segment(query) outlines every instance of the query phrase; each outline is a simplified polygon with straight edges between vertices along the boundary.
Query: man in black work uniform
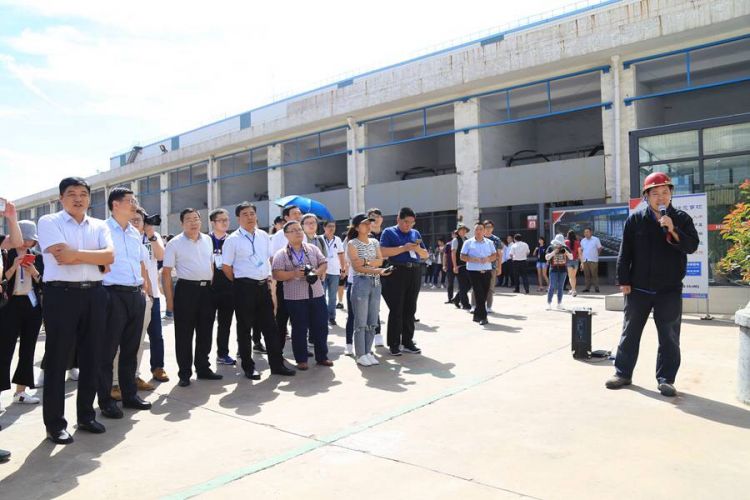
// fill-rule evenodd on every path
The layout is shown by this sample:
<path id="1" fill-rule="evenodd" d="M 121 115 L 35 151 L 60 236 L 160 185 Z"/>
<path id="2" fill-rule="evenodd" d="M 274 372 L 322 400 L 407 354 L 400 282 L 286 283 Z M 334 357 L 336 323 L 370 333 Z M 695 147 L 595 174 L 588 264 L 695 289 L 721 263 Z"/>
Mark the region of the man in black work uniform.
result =
<path id="1" fill-rule="evenodd" d="M 468 294 L 471 289 L 471 284 L 465 262 L 461 261 L 460 257 L 461 251 L 465 242 L 468 229 L 463 223 L 459 223 L 456 230 L 456 236 L 451 243 L 452 260 L 454 272 L 457 278 L 458 284 L 458 292 L 454 297 L 453 302 L 456 307 L 467 310 L 471 309 Z"/>
<path id="2" fill-rule="evenodd" d="M 670 178 L 664 173 L 656 172 L 646 177 L 643 188 L 643 194 L 648 206 L 630 215 L 626 222 L 617 263 L 617 279 L 623 293 L 625 301 L 623 330 L 615 361 L 616 374 L 606 382 L 606 388 L 615 389 L 631 384 L 633 370 L 637 360 L 641 335 L 649 315 L 653 311 L 659 342 L 656 374 L 658 389 L 663 396 L 676 396 L 674 383 L 680 363 L 680 350 L 679 343 L 682 307 L 682 281 L 686 273 L 687 255 L 695 252 L 699 245 L 699 238 L 691 217 L 683 211 L 675 209 L 671 204 L 673 185 Z"/>
<path id="3" fill-rule="evenodd" d="M 230 223 L 228 210 L 220 208 L 210 212 L 209 219 L 212 229 L 209 235 L 212 241 L 213 255 L 213 278 L 211 287 L 214 315 L 218 313 L 217 338 L 216 336 L 217 354 L 216 365 L 235 365 L 237 361 L 229 355 L 229 341 L 232 319 L 234 312 L 234 302 L 232 285 L 222 271 L 223 260 L 222 251 Z"/>

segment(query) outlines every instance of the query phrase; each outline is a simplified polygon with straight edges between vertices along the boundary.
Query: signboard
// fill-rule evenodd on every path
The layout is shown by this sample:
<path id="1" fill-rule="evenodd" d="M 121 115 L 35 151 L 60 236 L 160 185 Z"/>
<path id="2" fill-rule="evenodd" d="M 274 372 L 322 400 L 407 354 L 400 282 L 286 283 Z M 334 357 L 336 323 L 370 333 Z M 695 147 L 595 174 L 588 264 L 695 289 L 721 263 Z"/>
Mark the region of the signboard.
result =
<path id="1" fill-rule="evenodd" d="M 594 236 L 599 238 L 603 247 L 600 257 L 601 261 L 616 260 L 621 243 L 624 225 L 629 214 L 627 205 L 607 205 L 603 206 L 569 209 L 565 208 L 551 211 L 551 218 L 552 222 L 550 238 L 554 238 L 555 234 L 562 234 L 566 236 L 569 230 L 574 230 L 579 238 L 583 238 L 584 229 L 591 228 Z"/>
<path id="2" fill-rule="evenodd" d="M 694 253 L 687 256 L 687 268 L 686 275 L 683 281 L 683 298 L 691 298 L 708 299 L 708 239 L 707 198 L 705 193 L 695 193 L 691 194 L 674 195 L 672 199 L 672 205 L 676 208 L 686 212 L 693 220 L 700 241 L 698 249 Z M 642 207 L 644 202 L 641 198 L 630 199 L 630 208 L 632 212 Z"/>
<path id="3" fill-rule="evenodd" d="M 537 215 L 528 215 L 527 218 L 527 229 L 537 229 L 538 217 Z"/>

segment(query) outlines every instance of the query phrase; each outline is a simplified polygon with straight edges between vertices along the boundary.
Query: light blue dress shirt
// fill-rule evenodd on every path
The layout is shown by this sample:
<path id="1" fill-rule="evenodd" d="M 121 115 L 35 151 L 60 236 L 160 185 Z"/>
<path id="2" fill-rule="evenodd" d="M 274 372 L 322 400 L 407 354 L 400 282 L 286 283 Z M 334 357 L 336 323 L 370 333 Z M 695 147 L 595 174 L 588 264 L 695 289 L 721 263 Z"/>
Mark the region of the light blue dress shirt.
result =
<path id="1" fill-rule="evenodd" d="M 478 241 L 474 238 L 467 239 L 462 247 L 461 254 L 463 255 L 467 255 L 468 257 L 477 258 L 489 257 L 496 253 L 495 243 L 485 237 L 482 241 Z M 492 263 L 490 262 L 483 263 L 467 262 L 466 267 L 467 271 L 488 271 L 492 269 Z"/>
<path id="2" fill-rule="evenodd" d="M 143 285 L 143 278 L 141 272 L 141 262 L 148 264 L 149 260 L 148 251 L 142 243 L 141 235 L 129 222 L 124 230 L 115 219 L 111 217 L 106 221 L 110 231 L 115 252 L 115 260 L 110 266 L 110 272 L 104 275 L 103 285 L 138 286 Z"/>

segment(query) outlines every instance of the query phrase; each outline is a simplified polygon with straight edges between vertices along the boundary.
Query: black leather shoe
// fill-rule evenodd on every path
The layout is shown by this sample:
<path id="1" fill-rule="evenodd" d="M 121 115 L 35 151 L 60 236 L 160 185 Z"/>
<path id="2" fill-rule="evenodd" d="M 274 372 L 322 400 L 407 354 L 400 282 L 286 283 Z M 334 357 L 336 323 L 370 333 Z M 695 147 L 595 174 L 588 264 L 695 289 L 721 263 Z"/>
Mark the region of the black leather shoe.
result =
<path id="1" fill-rule="evenodd" d="M 128 399 L 123 399 L 122 403 L 124 408 L 127 408 L 139 410 L 148 410 L 152 408 L 152 404 L 144 400 L 137 395 L 133 397 Z"/>
<path id="2" fill-rule="evenodd" d="M 56 444 L 60 444 L 65 445 L 72 443 L 74 441 L 72 436 L 68 433 L 66 429 L 64 429 L 57 431 L 47 431 L 47 438 L 51 441 Z"/>
<path id="3" fill-rule="evenodd" d="M 296 373 L 296 371 L 292 369 L 285 366 L 280 367 L 282 368 L 271 370 L 271 373 L 276 375 L 289 376 L 294 376 Z"/>
<path id="4" fill-rule="evenodd" d="M 223 376 L 212 371 L 208 371 L 208 372 L 197 374 L 197 378 L 199 379 L 212 380 L 218 380 L 223 379 Z"/>
<path id="5" fill-rule="evenodd" d="M 488 324 L 489 323 L 488 320 L 484 319 L 479 321 L 480 326 L 484 326 Z"/>
<path id="6" fill-rule="evenodd" d="M 244 374 L 246 378 L 253 380 L 258 380 L 262 379 L 260 373 L 256 370 L 251 370 L 253 371 L 246 371 Z"/>
<path id="7" fill-rule="evenodd" d="M 123 414 L 122 410 L 118 407 L 116 403 L 113 402 L 108 405 L 100 408 L 101 414 L 104 417 L 112 419 L 119 419 L 123 418 Z"/>
<path id="8" fill-rule="evenodd" d="M 191 384 L 190 379 L 180 379 L 178 383 L 178 386 L 181 387 L 186 387 L 190 385 Z"/>
<path id="9" fill-rule="evenodd" d="M 86 423 L 79 422 L 77 426 L 78 430 L 84 431 L 96 434 L 100 434 L 105 433 L 106 429 L 104 425 L 94 419 Z"/>
<path id="10" fill-rule="evenodd" d="M 0 449 L 0 462 L 5 462 L 9 460 L 11 456 L 11 452 L 9 451 Z"/>

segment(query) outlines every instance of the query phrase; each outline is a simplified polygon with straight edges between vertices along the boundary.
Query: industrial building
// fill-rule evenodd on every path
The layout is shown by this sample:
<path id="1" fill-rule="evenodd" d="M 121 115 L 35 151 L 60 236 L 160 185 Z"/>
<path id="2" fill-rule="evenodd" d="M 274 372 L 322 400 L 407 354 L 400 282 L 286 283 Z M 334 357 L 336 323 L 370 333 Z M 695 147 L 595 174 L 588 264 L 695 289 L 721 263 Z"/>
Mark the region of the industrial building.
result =
<path id="1" fill-rule="evenodd" d="M 739 182 L 750 177 L 750 0 L 612 0 L 586 3 L 569 12 L 516 27 L 477 40 L 343 80 L 112 156 L 109 171 L 90 177 L 93 216 L 107 217 L 106 190 L 118 185 L 130 185 L 148 212 L 164 214 L 163 233 L 179 233 L 178 211 L 195 206 L 204 214 L 216 207 L 230 208 L 244 199 L 255 202 L 263 226 L 281 211 L 272 200 L 291 194 L 308 195 L 326 204 L 339 222 L 373 205 L 392 216 L 405 204 L 418 212 L 418 226 L 428 243 L 448 234 L 457 222 L 491 218 L 499 235 L 520 232 L 533 242 L 538 234 L 549 235 L 551 211 L 559 208 L 621 204 L 638 195 L 641 179 L 654 170 L 667 171 L 675 180 L 678 193 L 708 192 L 710 224 L 718 224 L 737 199 Z M 21 218 L 35 219 L 57 209 L 57 190 L 50 179 L 50 189 L 18 200 Z M 726 249 L 716 230 L 709 233 L 712 262 Z"/>

